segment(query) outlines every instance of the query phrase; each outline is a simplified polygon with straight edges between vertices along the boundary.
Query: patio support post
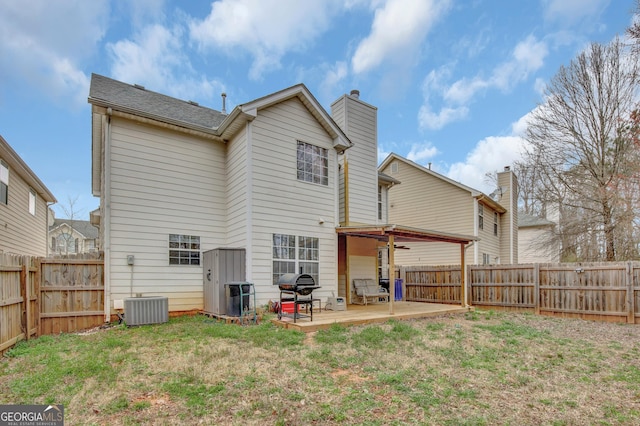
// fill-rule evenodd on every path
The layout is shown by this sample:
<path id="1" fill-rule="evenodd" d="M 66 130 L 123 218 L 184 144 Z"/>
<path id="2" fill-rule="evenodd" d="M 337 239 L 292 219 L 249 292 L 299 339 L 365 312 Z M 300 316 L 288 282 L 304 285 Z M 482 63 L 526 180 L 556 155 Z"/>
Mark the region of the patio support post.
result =
<path id="1" fill-rule="evenodd" d="M 465 244 L 460 243 L 461 263 L 461 305 L 463 308 L 466 307 L 466 303 L 465 282 Z"/>
<path id="2" fill-rule="evenodd" d="M 389 250 L 389 294 L 390 292 L 389 301 L 389 314 L 394 315 L 395 286 L 395 259 L 394 261 L 395 250 L 394 235 L 390 234 L 388 238 Z"/>

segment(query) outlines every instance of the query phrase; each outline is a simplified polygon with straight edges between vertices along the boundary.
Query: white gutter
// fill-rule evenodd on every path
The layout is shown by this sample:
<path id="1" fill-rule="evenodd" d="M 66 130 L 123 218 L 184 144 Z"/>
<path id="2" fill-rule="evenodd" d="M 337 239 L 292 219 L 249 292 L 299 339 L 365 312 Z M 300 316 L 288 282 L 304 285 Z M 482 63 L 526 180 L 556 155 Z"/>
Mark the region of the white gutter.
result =
<path id="1" fill-rule="evenodd" d="M 105 322 L 110 322 L 111 301 L 110 280 L 110 267 L 111 263 L 110 240 L 110 222 L 111 184 L 110 175 L 111 129 L 111 120 L 112 110 L 109 106 L 107 109 L 107 117 L 103 116 L 103 127 L 104 131 L 103 142 L 103 166 L 102 164 L 103 177 L 102 181 L 104 186 L 104 204 L 103 206 L 104 216 L 101 220 L 101 225 L 103 226 L 104 250 L 104 308 Z"/>
<path id="2" fill-rule="evenodd" d="M 252 219 L 253 215 L 252 211 L 253 205 L 253 160 L 252 155 L 253 151 L 252 146 L 252 122 L 248 121 L 245 126 L 246 132 L 246 145 L 247 149 L 246 153 L 247 157 L 246 162 L 247 162 L 246 185 L 247 190 L 246 197 L 246 261 L 246 278 L 248 282 L 253 282 L 252 270 L 253 260 L 252 252 L 253 245 Z"/>

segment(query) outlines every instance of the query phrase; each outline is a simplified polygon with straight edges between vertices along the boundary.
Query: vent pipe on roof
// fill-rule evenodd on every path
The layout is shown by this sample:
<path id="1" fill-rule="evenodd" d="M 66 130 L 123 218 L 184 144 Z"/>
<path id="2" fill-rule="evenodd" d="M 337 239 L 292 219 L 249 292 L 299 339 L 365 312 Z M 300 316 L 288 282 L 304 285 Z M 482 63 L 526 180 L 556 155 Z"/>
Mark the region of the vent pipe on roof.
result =
<path id="1" fill-rule="evenodd" d="M 350 95 L 355 98 L 358 99 L 360 94 L 359 90 L 351 90 Z"/>
<path id="2" fill-rule="evenodd" d="M 221 95 L 222 99 L 222 108 L 221 112 L 224 114 L 226 114 L 226 93 L 223 92 Z"/>

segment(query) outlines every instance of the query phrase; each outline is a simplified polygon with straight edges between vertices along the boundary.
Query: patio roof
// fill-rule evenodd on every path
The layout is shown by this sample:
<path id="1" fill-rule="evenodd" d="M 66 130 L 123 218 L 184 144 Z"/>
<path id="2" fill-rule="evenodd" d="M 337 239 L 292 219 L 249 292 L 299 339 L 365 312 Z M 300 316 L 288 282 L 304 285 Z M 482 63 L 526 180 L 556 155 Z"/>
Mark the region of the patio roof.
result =
<path id="1" fill-rule="evenodd" d="M 368 238 L 374 238 L 381 241 L 388 241 L 389 236 L 393 235 L 396 242 L 440 242 L 462 244 L 467 244 L 473 241 L 477 241 L 478 237 L 415 228 L 394 224 L 386 224 L 384 225 L 367 225 L 345 226 L 335 228 L 338 234 L 363 237 Z"/>
<path id="2" fill-rule="evenodd" d="M 470 243 L 478 240 L 476 236 L 471 236 L 441 232 L 410 227 L 394 224 L 389 224 L 385 225 L 353 225 L 337 227 L 336 232 L 340 235 L 373 238 L 379 241 L 384 241 L 388 242 L 389 248 L 389 271 L 395 271 L 395 242 L 438 242 L 458 244 L 460 248 L 460 260 L 461 270 L 464 271 L 465 265 L 465 246 Z M 390 294 L 389 301 L 389 314 L 394 315 L 395 286 L 390 284 L 389 289 Z M 462 307 L 466 307 L 466 297 L 464 293 L 465 286 L 463 273 L 461 280 Z"/>

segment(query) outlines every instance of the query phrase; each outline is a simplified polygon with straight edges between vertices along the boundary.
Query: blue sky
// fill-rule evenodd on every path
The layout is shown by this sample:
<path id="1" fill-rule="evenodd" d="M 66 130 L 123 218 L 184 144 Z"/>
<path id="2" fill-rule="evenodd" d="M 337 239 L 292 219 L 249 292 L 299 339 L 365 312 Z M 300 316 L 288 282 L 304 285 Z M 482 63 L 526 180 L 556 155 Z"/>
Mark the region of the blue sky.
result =
<path id="1" fill-rule="evenodd" d="M 91 116 L 87 100 L 92 72 L 220 110 L 222 92 L 227 92 L 227 109 L 298 83 L 304 83 L 329 112 L 332 100 L 357 88 L 362 100 L 378 107 L 378 139 L 380 160 L 393 151 L 476 189 L 493 191 L 484 174 L 500 170 L 519 158 L 527 114 L 541 101 L 542 88 L 563 64 L 567 64 L 590 42 L 606 43 L 624 32 L 631 22 L 635 0 L 248 0 L 220 1 L 121 0 L 0 0 L 0 133 L 59 200 L 56 217 L 65 217 L 59 205 L 68 206 L 73 199 L 76 218 L 88 219 L 88 213 L 99 205 L 91 193 Z"/>

